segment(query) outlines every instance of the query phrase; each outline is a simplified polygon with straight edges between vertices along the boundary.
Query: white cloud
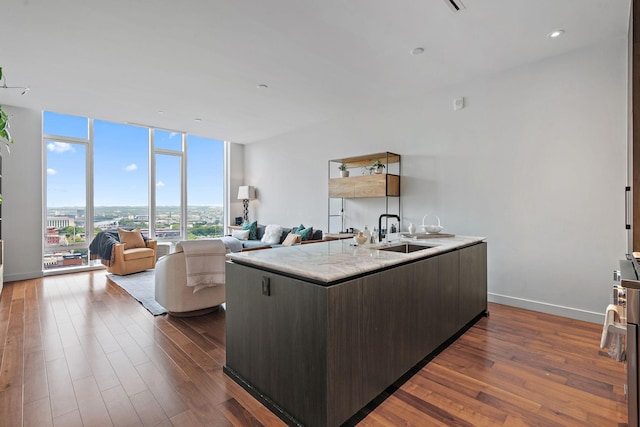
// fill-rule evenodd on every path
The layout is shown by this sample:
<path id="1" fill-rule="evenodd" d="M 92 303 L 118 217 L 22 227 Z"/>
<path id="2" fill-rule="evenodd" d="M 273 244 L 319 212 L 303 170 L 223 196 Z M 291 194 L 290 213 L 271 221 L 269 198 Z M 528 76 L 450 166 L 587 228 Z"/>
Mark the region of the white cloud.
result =
<path id="1" fill-rule="evenodd" d="M 131 164 L 126 166 L 124 169 L 129 172 L 129 171 L 133 171 L 137 170 L 138 166 L 134 163 Z"/>
<path id="2" fill-rule="evenodd" d="M 47 174 L 49 175 L 53 175 L 57 174 L 57 171 L 55 169 L 51 168 L 47 168 Z"/>
<path id="3" fill-rule="evenodd" d="M 181 135 L 179 133 L 175 132 L 171 132 L 169 136 L 170 140 L 171 139 L 177 136 L 177 135 Z"/>
<path id="4" fill-rule="evenodd" d="M 157 187 L 164 187 L 165 185 L 162 181 L 158 181 L 156 184 Z"/>
<path id="5" fill-rule="evenodd" d="M 60 142 L 49 142 L 47 145 L 47 149 L 52 152 L 59 153 L 63 153 L 67 151 L 75 151 L 72 145 L 68 143 Z"/>

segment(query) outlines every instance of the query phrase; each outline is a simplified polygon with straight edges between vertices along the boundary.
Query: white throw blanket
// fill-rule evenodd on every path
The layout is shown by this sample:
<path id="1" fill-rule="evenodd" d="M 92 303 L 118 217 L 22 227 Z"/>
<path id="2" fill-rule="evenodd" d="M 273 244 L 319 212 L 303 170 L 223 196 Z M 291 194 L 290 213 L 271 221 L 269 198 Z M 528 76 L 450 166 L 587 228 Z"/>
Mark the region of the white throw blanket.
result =
<path id="1" fill-rule="evenodd" d="M 617 361 L 621 361 L 625 359 L 625 352 L 624 337 L 626 333 L 626 327 L 620 323 L 620 317 L 617 305 L 609 304 L 606 310 L 605 319 L 601 338 L 600 349 L 608 348 L 610 357 Z"/>
<path id="2" fill-rule="evenodd" d="M 225 283 L 225 264 L 227 249 L 223 242 L 219 239 L 200 239 L 202 240 L 181 241 L 176 246 L 176 251 L 183 250 L 185 255 L 186 270 L 187 278 L 187 286 L 194 287 L 194 293 L 204 288 L 219 285 Z"/>
<path id="3" fill-rule="evenodd" d="M 239 239 L 229 236 L 224 236 L 220 238 L 220 239 L 231 252 L 241 252 L 243 248 L 242 243 Z"/>

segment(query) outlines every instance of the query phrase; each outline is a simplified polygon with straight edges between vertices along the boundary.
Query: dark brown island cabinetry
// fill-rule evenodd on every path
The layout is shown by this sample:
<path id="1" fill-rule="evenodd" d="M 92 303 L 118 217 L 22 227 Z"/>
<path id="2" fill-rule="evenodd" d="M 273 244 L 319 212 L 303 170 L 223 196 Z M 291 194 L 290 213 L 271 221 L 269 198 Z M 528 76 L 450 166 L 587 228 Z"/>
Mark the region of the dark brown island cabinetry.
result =
<path id="1" fill-rule="evenodd" d="M 320 284 L 236 262 L 227 262 L 226 281 L 227 312 L 226 317 L 226 359 L 225 372 L 291 425 L 320 426 L 338 426 L 347 420 L 414 366 L 487 310 L 487 244 L 482 242 L 333 284 Z"/>

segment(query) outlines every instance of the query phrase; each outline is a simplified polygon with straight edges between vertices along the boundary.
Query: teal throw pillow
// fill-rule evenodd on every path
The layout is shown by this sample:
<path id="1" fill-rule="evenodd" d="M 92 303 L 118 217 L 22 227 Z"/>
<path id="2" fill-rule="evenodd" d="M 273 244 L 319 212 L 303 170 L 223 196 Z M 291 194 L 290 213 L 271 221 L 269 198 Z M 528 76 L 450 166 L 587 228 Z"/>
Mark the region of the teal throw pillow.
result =
<path id="1" fill-rule="evenodd" d="M 302 224 L 296 229 L 295 234 L 301 235 L 301 240 L 304 241 L 310 240 L 313 235 L 313 227 L 305 228 Z"/>
<path id="2" fill-rule="evenodd" d="M 257 221 L 255 221 L 250 223 L 246 220 L 243 224 L 242 229 L 245 230 L 249 230 L 249 240 L 257 240 Z"/>

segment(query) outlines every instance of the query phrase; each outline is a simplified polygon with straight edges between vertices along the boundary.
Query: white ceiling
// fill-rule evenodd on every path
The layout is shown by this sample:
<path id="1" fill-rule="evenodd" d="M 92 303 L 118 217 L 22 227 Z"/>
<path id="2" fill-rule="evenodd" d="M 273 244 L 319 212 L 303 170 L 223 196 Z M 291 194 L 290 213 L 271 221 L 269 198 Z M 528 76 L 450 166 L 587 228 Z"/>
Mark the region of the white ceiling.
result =
<path id="1" fill-rule="evenodd" d="M 0 0 L 0 60 L 8 85 L 30 86 L 31 91 L 22 97 L 19 90 L 0 90 L 1 104 L 87 116 L 105 120 L 145 124 L 243 143 L 257 141 L 382 104 L 396 105 L 413 97 L 423 97 L 433 90 L 596 43 L 605 39 L 627 37 L 630 0 L 461 0 L 467 9 L 455 14 L 444 0 L 116 0 L 105 1 L 75 0 Z M 553 40 L 545 35 L 557 27 L 567 31 L 563 37 Z M 410 55 L 411 48 L 424 47 L 423 55 Z M 258 84 L 268 84 L 268 89 L 257 89 Z"/>

